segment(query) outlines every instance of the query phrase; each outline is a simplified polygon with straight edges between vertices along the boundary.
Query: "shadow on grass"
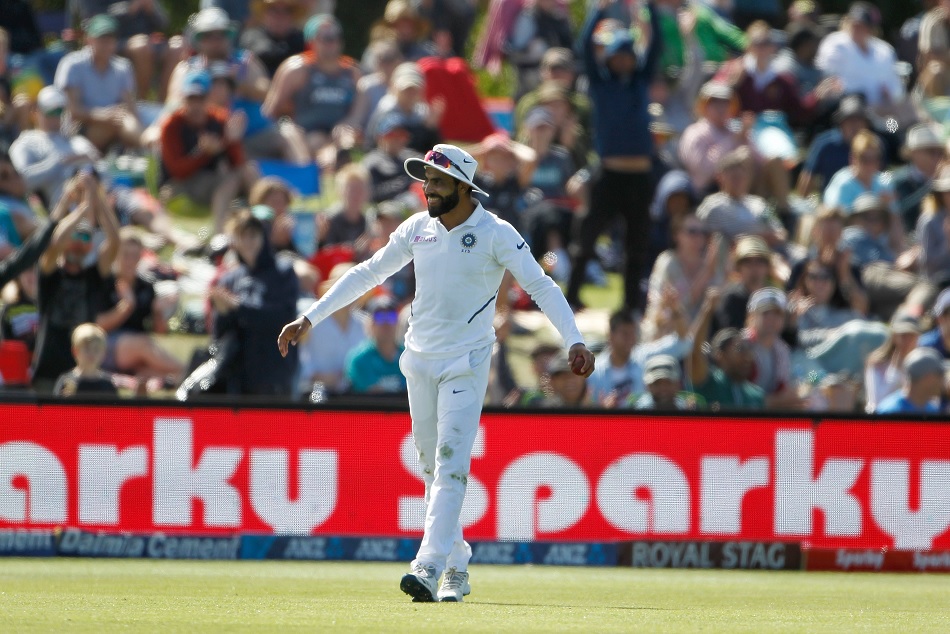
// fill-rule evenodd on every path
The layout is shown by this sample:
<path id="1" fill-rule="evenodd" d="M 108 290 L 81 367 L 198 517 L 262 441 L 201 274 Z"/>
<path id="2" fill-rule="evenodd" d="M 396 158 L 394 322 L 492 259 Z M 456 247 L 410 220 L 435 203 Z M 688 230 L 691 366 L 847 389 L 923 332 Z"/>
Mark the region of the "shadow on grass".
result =
<path id="1" fill-rule="evenodd" d="M 549 608 L 553 607 L 590 610 L 591 609 L 616 610 L 621 610 L 644 611 L 648 610 L 657 611 L 676 611 L 671 608 L 665 608 L 645 606 L 639 606 L 581 605 L 559 604 L 555 606 L 551 604 L 531 603 L 503 602 L 495 601 L 468 601 L 467 603 L 474 605 L 500 606 L 511 607 L 528 607 Z"/>

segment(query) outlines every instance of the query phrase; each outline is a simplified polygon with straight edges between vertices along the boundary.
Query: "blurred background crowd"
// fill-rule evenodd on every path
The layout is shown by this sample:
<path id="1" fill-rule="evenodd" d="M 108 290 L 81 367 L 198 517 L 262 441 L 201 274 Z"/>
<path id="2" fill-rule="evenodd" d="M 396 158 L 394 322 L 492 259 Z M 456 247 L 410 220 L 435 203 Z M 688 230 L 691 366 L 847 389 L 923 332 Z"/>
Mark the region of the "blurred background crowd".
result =
<path id="1" fill-rule="evenodd" d="M 130 0 L 2 1 L 0 9 L 0 370 L 5 390 L 192 399 L 240 396 L 319 402 L 345 397 L 404 399 L 405 381 L 397 365 L 414 290 L 411 265 L 356 303 L 322 323 L 284 360 L 276 349 L 277 332 L 350 268 L 374 255 L 401 222 L 426 206 L 418 185 L 403 172 L 403 162 L 443 141 L 464 146 L 480 161 L 476 178 L 486 207 L 517 227 L 548 274 L 560 283 L 599 359 L 589 380 L 572 374 L 556 336 L 525 292 L 507 277 L 496 303 L 496 347 L 487 403 L 502 406 L 923 413 L 950 412 L 950 159 L 950 0 L 891 3 L 746 0 L 399 0 L 337 3 L 332 0 Z"/>

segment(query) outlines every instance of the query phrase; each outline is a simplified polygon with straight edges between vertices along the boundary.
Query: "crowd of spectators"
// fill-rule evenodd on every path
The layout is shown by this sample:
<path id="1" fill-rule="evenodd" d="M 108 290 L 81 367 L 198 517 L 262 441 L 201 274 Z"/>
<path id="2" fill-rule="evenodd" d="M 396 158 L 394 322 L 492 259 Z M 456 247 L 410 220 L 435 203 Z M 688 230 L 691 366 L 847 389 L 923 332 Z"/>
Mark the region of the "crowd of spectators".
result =
<path id="1" fill-rule="evenodd" d="M 397 226 L 425 205 L 402 163 L 444 140 L 464 145 L 479 162 L 476 180 L 484 206 L 515 226 L 591 331 L 603 335 L 595 373 L 587 380 L 572 374 L 562 351 L 535 336 L 527 370 L 512 369 L 512 338 L 528 330 L 517 314 L 536 308 L 508 275 L 498 296 L 491 405 L 625 409 L 934 412 L 950 408 L 950 158 L 947 147 L 950 94 L 950 2 L 931 0 L 906 25 L 883 24 L 878 7 L 859 0 L 835 16 L 815 2 L 705 2 L 605 0 L 390 0 L 369 32 L 362 55 L 343 53 L 351 27 L 334 16 L 335 2 L 310 0 L 203 0 L 181 33 L 169 32 L 170 19 L 161 0 L 72 2 L 81 29 L 54 49 L 23 39 L 38 28 L 30 3 L 21 0 L 0 22 L 0 233 L 0 357 L 27 354 L 29 386 L 41 393 L 166 393 L 190 400 L 211 393 L 319 401 L 343 395 L 398 397 L 406 391 L 398 360 L 414 290 L 411 264 L 361 300 L 321 323 L 286 360 L 277 353 L 276 332 L 355 264 L 373 256 Z M 212 342 L 185 361 L 169 353 L 160 338 L 170 332 L 205 332 Z M 513 70 L 510 100 L 478 94 L 475 69 L 497 74 L 506 63 Z M 621 280 L 613 312 L 587 308 L 588 288 Z M 207 230 L 195 236 L 176 224 L 175 209 L 207 219 Z M 126 173 L 129 164 L 145 166 L 141 183 Z M 290 174 L 311 174 L 307 193 Z"/>

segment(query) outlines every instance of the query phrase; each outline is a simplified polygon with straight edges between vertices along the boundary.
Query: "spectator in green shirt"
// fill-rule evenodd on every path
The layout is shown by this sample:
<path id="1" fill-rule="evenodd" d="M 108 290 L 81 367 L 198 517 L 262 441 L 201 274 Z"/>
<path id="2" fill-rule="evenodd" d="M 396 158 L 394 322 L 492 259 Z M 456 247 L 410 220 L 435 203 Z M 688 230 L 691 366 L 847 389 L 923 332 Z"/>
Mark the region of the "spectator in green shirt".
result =
<path id="1" fill-rule="evenodd" d="M 719 289 L 709 289 L 698 320 L 691 354 L 686 370 L 694 391 L 705 400 L 711 410 L 764 409 L 765 397 L 763 390 L 749 381 L 753 367 L 754 359 L 750 342 L 746 340 L 737 328 L 725 328 L 717 333 L 710 344 L 711 355 L 717 366 L 711 367 L 704 351 L 709 332 L 710 325 L 719 297 Z"/>
<path id="2" fill-rule="evenodd" d="M 745 50 L 746 38 L 742 30 L 726 20 L 705 5 L 695 2 L 685 10 L 692 11 L 696 18 L 695 35 L 703 52 L 704 59 L 709 62 L 720 63 L 725 62 Z M 686 57 L 684 40 L 678 25 L 677 14 L 682 4 L 681 0 L 656 0 L 655 5 L 660 13 L 660 25 L 662 36 L 663 50 L 660 62 L 660 70 L 665 74 L 677 76 L 685 63 Z"/>

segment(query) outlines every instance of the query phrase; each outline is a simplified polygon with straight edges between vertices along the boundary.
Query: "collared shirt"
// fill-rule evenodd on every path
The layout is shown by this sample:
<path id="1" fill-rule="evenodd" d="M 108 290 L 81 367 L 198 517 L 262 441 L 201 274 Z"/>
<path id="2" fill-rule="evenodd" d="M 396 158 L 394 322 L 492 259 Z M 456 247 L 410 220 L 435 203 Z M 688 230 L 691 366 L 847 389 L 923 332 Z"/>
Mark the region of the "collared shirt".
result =
<path id="1" fill-rule="evenodd" d="M 679 145 L 679 157 L 688 172 L 695 191 L 704 191 L 714 180 L 718 162 L 723 156 L 742 145 L 737 135 L 727 129 L 719 129 L 712 126 L 708 120 L 701 119 L 695 123 L 687 127 L 682 136 Z"/>
<path id="2" fill-rule="evenodd" d="M 883 93 L 886 89 L 892 102 L 902 100 L 904 93 L 903 86 L 895 68 L 896 56 L 893 48 L 881 39 L 872 36 L 868 41 L 868 51 L 862 51 L 847 32 L 838 31 L 825 37 L 819 47 L 816 57 L 815 66 L 829 75 L 840 78 L 843 83 L 843 92 L 847 94 L 857 92 L 864 94 L 870 107 L 884 103 Z"/>
<path id="3" fill-rule="evenodd" d="M 894 193 L 891 175 L 884 172 L 877 172 L 869 189 L 854 176 L 852 168 L 847 166 L 836 173 L 828 184 L 824 192 L 823 201 L 824 205 L 830 207 L 841 207 L 849 211 L 857 198 L 864 193 L 872 193 L 878 196 Z"/>
<path id="4" fill-rule="evenodd" d="M 69 53 L 60 61 L 55 77 L 54 85 L 64 92 L 68 89 L 76 88 L 79 92 L 79 97 L 82 107 L 88 109 L 114 106 L 123 103 L 127 94 L 134 93 L 135 87 L 131 64 L 128 60 L 115 56 L 110 59 L 108 67 L 102 72 L 94 66 L 91 49 L 86 47 L 80 50 Z"/>
<path id="5" fill-rule="evenodd" d="M 568 346 L 584 341 L 576 325 L 573 314 L 561 290 L 534 259 L 523 238 L 510 224 L 501 220 L 478 204 L 467 220 L 451 230 L 425 212 L 417 213 L 402 223 L 390 237 L 389 242 L 368 260 L 351 269 L 318 301 L 303 315 L 313 324 L 317 323 L 382 282 L 412 260 L 416 278 L 416 294 L 412 302 L 406 346 L 411 352 L 433 358 L 450 358 L 494 343 L 493 307 L 504 272 L 508 269 L 551 321 Z"/>

